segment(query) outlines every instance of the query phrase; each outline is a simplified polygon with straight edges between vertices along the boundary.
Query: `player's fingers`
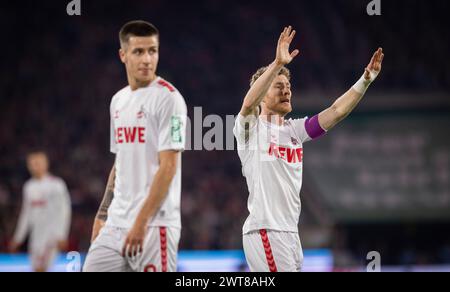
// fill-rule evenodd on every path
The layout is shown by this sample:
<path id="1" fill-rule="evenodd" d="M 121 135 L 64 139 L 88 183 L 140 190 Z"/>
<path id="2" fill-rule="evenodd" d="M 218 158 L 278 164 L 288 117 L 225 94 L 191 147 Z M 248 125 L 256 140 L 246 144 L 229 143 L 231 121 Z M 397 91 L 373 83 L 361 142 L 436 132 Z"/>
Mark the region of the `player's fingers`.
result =
<path id="1" fill-rule="evenodd" d="M 135 244 L 131 243 L 130 242 L 129 247 L 127 250 L 127 254 L 126 252 L 128 258 L 132 258 L 133 257 L 134 245 Z"/>
<path id="2" fill-rule="evenodd" d="M 135 255 L 137 256 L 141 253 L 142 247 L 142 240 L 139 240 L 139 241 L 136 246 Z"/>
<path id="3" fill-rule="evenodd" d="M 374 63 L 378 62 L 379 61 L 380 53 L 379 49 L 378 49 L 375 54 L 374 57 Z"/>
<path id="4" fill-rule="evenodd" d="M 286 28 L 285 27 L 282 33 L 281 33 L 278 41 L 278 45 L 280 45 L 284 39 L 285 35 Z"/>
<path id="5" fill-rule="evenodd" d="M 134 256 L 134 254 L 136 247 L 136 243 L 134 242 L 132 242 L 129 247 L 128 254 L 128 255 L 130 258 Z"/>
<path id="6" fill-rule="evenodd" d="M 143 250 L 143 241 L 141 240 L 138 246 L 137 253 L 137 255 L 141 254 Z"/>
<path id="7" fill-rule="evenodd" d="M 370 69 L 372 69 L 376 58 L 376 54 L 378 53 L 375 52 L 370 61 L 368 67 Z"/>
<path id="8" fill-rule="evenodd" d="M 289 41 L 292 41 L 296 34 L 296 30 L 293 30 L 289 36 Z"/>
<path id="9" fill-rule="evenodd" d="M 125 257 L 127 248 L 128 246 L 128 238 L 127 238 L 122 249 L 122 257 Z"/>
<path id="10" fill-rule="evenodd" d="M 294 58 L 299 55 L 300 51 L 298 49 L 294 50 L 291 54 L 291 57 Z"/>
<path id="11" fill-rule="evenodd" d="M 381 57 L 383 53 L 383 52 L 382 48 L 379 48 L 378 51 L 377 61 L 380 62 L 381 61 Z"/>

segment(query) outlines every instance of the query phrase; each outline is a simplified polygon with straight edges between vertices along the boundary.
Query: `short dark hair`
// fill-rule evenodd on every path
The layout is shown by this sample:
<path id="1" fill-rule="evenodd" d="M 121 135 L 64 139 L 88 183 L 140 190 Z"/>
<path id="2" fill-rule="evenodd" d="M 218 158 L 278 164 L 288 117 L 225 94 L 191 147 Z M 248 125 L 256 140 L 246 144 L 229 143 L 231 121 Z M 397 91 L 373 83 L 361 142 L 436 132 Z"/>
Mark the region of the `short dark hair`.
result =
<path id="1" fill-rule="evenodd" d="M 254 86 L 253 85 L 259 77 L 265 73 L 268 68 L 267 66 L 265 67 L 259 68 L 256 72 L 252 77 L 250 81 L 250 87 Z M 285 75 L 290 82 L 291 76 L 291 74 L 289 69 L 283 66 L 278 75 Z"/>
<path id="2" fill-rule="evenodd" d="M 47 161 L 49 158 L 47 152 L 42 149 L 38 148 L 34 148 L 36 149 L 31 149 L 27 154 L 26 156 L 28 160 L 31 156 L 41 155 L 45 157 L 46 157 Z"/>
<path id="3" fill-rule="evenodd" d="M 129 41 L 130 37 L 134 36 L 139 37 L 150 37 L 155 35 L 159 37 L 159 32 L 157 28 L 152 24 L 148 22 L 140 20 L 132 21 L 125 24 L 121 29 L 119 34 L 120 44 L 123 48 Z"/>

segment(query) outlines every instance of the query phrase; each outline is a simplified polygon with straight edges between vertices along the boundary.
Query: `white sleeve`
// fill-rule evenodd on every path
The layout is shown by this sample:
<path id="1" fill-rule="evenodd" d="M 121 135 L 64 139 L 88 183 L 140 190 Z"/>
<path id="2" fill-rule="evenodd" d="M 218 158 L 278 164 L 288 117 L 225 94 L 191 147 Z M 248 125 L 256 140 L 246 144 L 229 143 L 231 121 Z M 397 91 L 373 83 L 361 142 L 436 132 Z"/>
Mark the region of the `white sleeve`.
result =
<path id="1" fill-rule="evenodd" d="M 115 127 L 114 122 L 115 116 L 114 118 L 115 113 L 113 104 L 114 105 L 113 101 L 111 102 L 110 111 L 110 151 L 115 154 L 117 153 L 117 147 L 115 135 Z"/>
<path id="2" fill-rule="evenodd" d="M 62 180 L 58 185 L 57 204 L 57 208 L 58 212 L 57 217 L 58 217 L 56 222 L 58 223 L 57 230 L 55 230 L 56 234 L 58 240 L 67 240 L 70 229 L 71 219 L 71 201 L 70 197 L 69 192 L 66 185 Z"/>
<path id="3" fill-rule="evenodd" d="M 308 134 L 306 130 L 305 124 L 308 118 L 309 117 L 306 117 L 302 119 L 294 119 L 290 121 L 292 124 L 295 132 L 298 137 L 301 141 L 303 143 L 308 142 L 312 140 L 310 136 Z"/>
<path id="4" fill-rule="evenodd" d="M 186 137 L 187 107 L 185 101 L 179 92 L 175 91 L 170 93 L 162 102 L 158 111 L 158 121 L 159 125 L 158 134 L 158 152 L 170 150 L 183 151 L 185 150 Z"/>
<path id="5" fill-rule="evenodd" d="M 28 196 L 28 189 L 25 185 L 23 192 L 23 199 L 21 211 L 16 229 L 13 240 L 17 243 L 21 244 L 23 243 L 28 232 L 29 226 L 30 208 L 30 204 Z"/>
<path id="6" fill-rule="evenodd" d="M 246 117 L 245 117 L 240 114 L 238 114 L 233 131 L 238 143 L 238 145 L 246 145 L 249 143 L 250 139 L 254 134 L 258 121 L 258 117 L 254 115 L 250 115 Z"/>

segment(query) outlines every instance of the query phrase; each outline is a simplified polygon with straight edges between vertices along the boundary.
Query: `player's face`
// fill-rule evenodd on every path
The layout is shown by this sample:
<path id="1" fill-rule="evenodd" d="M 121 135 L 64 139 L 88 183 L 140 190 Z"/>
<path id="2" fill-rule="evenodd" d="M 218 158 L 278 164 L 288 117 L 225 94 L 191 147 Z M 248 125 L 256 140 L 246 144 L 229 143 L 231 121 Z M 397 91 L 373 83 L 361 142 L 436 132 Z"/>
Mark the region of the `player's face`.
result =
<path id="1" fill-rule="evenodd" d="M 292 111 L 291 99 L 292 95 L 291 89 L 291 85 L 287 77 L 283 75 L 278 75 L 272 83 L 268 91 L 268 93 L 264 100 L 263 106 L 267 107 L 268 111 L 275 113 L 281 116 L 285 116 Z"/>
<path id="2" fill-rule="evenodd" d="M 27 166 L 30 173 L 33 177 L 35 177 L 39 178 L 47 174 L 48 170 L 48 160 L 45 154 L 39 153 L 35 153 L 37 154 L 30 154 L 27 159 Z"/>
<path id="3" fill-rule="evenodd" d="M 144 37 L 135 37 L 131 36 L 129 40 L 128 45 L 120 50 L 120 56 L 122 61 L 126 67 L 128 76 L 140 83 L 144 83 L 152 81 L 155 77 L 159 59 L 159 41 L 158 36 Z"/>

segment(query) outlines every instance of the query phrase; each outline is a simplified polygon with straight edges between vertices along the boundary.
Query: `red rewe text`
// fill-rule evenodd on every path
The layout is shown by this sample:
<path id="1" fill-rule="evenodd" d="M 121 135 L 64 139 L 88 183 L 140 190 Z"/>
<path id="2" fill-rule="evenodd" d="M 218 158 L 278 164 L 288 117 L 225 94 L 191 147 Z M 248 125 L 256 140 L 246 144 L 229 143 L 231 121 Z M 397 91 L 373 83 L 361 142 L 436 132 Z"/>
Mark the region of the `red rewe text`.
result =
<path id="1" fill-rule="evenodd" d="M 268 152 L 269 156 L 273 156 L 277 158 L 279 158 L 288 162 L 289 163 L 297 163 L 302 162 L 303 156 L 303 150 L 304 149 L 300 148 L 293 149 L 285 147 L 281 147 L 271 142 L 270 147 Z"/>
<path id="2" fill-rule="evenodd" d="M 145 127 L 120 127 L 115 130 L 116 143 L 118 144 L 122 144 L 141 143 L 145 143 Z"/>

